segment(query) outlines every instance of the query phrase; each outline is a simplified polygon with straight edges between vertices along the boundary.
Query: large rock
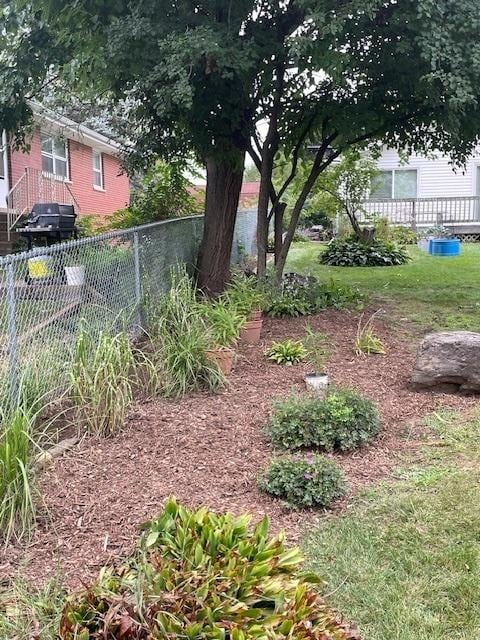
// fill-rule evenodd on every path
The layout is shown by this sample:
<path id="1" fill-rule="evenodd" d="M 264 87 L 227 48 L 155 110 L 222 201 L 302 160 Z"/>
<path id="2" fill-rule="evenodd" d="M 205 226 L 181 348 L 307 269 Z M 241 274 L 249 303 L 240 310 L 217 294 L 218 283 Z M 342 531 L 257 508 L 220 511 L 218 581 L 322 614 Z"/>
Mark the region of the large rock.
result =
<path id="1" fill-rule="evenodd" d="M 426 336 L 420 345 L 414 370 L 412 376 L 412 383 L 417 388 L 440 386 L 446 389 L 457 389 L 463 391 L 480 391 L 480 333 L 464 331 L 446 332 L 433 333 Z"/>

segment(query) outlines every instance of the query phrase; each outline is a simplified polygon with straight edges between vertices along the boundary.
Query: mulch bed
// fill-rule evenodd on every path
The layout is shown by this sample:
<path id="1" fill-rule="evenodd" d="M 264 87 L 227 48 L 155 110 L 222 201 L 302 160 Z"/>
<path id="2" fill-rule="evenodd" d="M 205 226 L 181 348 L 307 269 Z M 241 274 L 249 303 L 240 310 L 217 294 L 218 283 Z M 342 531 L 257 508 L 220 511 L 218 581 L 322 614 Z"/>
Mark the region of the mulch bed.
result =
<path id="1" fill-rule="evenodd" d="M 476 398 L 432 392 L 418 393 L 409 388 L 409 378 L 413 365 L 416 343 L 396 329 L 377 321 L 377 332 L 387 345 L 387 356 L 356 357 L 352 350 L 359 314 L 331 310 L 307 319 L 265 319 L 262 345 L 241 347 L 236 367 L 227 389 L 217 395 L 197 394 L 178 401 L 161 399 L 136 406 L 123 433 L 107 442 L 86 438 L 78 447 L 57 460 L 41 479 L 46 514 L 37 527 L 33 540 L 26 548 L 10 547 L 0 557 L 0 579 L 19 573 L 35 584 L 59 573 L 68 585 L 74 586 L 95 576 L 100 566 L 130 551 L 138 535 L 138 524 L 159 513 L 165 499 L 172 494 L 191 507 L 203 504 L 220 511 L 251 512 L 256 520 L 268 513 L 274 531 L 285 530 L 291 542 L 313 526 L 321 513 L 306 511 L 291 511 L 258 491 L 255 478 L 272 456 L 272 447 L 262 432 L 274 399 L 286 395 L 292 390 L 304 390 L 303 375 L 309 365 L 286 367 L 269 362 L 263 355 L 264 347 L 273 340 L 303 336 L 305 323 L 329 335 L 334 351 L 326 369 L 336 383 L 357 389 L 379 404 L 383 429 L 372 445 L 360 451 L 336 457 L 346 472 L 352 495 L 357 489 L 387 475 L 398 462 L 399 455 L 410 445 L 406 435 L 418 419 L 440 408 L 468 409 L 476 403 Z"/>

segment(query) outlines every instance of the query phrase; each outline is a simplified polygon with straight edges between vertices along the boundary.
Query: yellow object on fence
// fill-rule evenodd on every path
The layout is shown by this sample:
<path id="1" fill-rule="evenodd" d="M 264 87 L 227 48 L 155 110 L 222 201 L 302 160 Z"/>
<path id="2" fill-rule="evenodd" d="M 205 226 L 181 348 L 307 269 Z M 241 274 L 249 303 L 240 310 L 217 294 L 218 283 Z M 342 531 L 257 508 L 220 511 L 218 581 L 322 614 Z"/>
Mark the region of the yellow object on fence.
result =
<path id="1" fill-rule="evenodd" d="M 38 279 L 50 276 L 52 274 L 50 262 L 51 262 L 51 256 L 39 256 L 34 258 L 30 258 L 28 261 L 28 274 L 31 279 Z"/>

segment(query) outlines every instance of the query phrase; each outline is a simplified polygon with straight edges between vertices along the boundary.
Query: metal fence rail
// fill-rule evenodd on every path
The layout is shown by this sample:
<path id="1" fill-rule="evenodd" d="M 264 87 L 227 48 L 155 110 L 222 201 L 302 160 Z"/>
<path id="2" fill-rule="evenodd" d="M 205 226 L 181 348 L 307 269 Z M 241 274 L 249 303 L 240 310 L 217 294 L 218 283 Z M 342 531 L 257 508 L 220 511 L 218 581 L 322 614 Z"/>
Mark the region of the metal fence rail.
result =
<path id="1" fill-rule="evenodd" d="M 195 264 L 202 233 L 203 216 L 176 219 L 104 234 L 0 258 L 0 391 L 3 399 L 15 397 L 21 380 L 27 385 L 30 378 L 41 381 L 46 390 L 64 386 L 80 323 L 85 320 L 94 332 L 109 329 L 126 331 L 133 336 L 138 335 L 141 328 L 141 304 L 147 298 L 153 299 L 170 288 L 169 276 L 172 265 L 183 264 L 190 268 Z M 246 253 L 251 253 L 256 217 L 250 212 L 239 212 L 233 248 L 236 256 L 240 244 Z"/>

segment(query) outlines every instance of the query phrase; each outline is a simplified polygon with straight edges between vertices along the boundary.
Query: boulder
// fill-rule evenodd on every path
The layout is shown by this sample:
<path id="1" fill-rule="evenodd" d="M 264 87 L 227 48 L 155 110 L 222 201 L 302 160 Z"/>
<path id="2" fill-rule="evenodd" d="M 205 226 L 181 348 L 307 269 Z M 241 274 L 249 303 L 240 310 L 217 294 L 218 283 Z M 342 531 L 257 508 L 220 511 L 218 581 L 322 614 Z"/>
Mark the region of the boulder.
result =
<path id="1" fill-rule="evenodd" d="M 465 331 L 450 331 L 429 334 L 423 340 L 418 350 L 416 362 L 412 376 L 412 383 L 417 388 L 441 387 L 446 390 L 475 391 L 480 391 L 480 333 Z"/>

